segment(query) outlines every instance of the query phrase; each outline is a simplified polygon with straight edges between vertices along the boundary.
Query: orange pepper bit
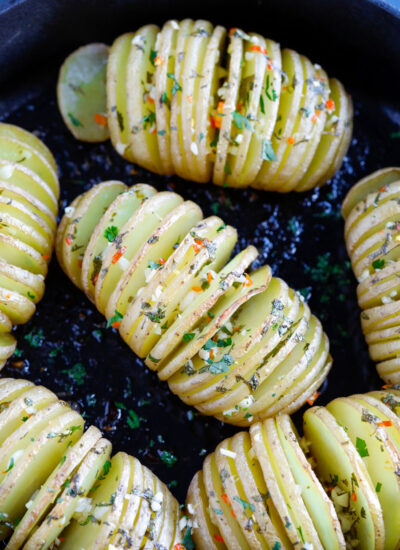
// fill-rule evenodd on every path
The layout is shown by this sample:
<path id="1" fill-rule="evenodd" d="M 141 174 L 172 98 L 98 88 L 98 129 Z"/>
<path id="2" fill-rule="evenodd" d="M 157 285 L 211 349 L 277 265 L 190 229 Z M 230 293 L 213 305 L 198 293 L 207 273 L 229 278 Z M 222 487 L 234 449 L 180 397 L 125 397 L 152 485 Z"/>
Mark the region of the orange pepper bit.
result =
<path id="1" fill-rule="evenodd" d="M 239 29 L 235 27 L 236 28 L 231 28 L 229 31 L 229 37 L 231 37 L 235 32 L 235 31 L 239 30 Z"/>
<path id="2" fill-rule="evenodd" d="M 222 119 L 223 111 L 225 103 L 223 101 L 219 101 L 218 104 L 216 112 L 216 115 L 213 119 L 214 128 L 220 129 L 222 124 Z"/>
<path id="3" fill-rule="evenodd" d="M 78 264 L 78 268 L 81 269 L 82 269 L 82 260 L 83 259 L 79 258 L 77 264 Z"/>
<path id="4" fill-rule="evenodd" d="M 354 491 L 351 495 L 351 499 L 355 502 L 357 501 L 357 495 Z"/>
<path id="5" fill-rule="evenodd" d="M 246 272 L 245 274 L 246 280 L 243 284 L 243 286 L 250 287 L 253 283 L 252 279 L 250 277 Z"/>
<path id="6" fill-rule="evenodd" d="M 287 140 L 288 144 L 293 145 L 295 143 L 295 139 L 291 136 L 287 138 Z"/>
<path id="7" fill-rule="evenodd" d="M 203 290 L 204 289 L 200 286 L 193 286 L 192 289 L 193 291 L 198 292 L 202 292 Z"/>
<path id="8" fill-rule="evenodd" d="M 389 420 L 385 421 L 382 421 L 378 422 L 378 426 L 385 427 L 390 427 L 392 426 L 392 422 Z"/>
<path id="9" fill-rule="evenodd" d="M 191 95 L 188 95 L 187 98 L 188 103 L 191 104 L 192 104 L 193 99 Z"/>
<path id="10" fill-rule="evenodd" d="M 156 66 L 163 65 L 165 63 L 164 59 L 163 59 L 158 55 L 157 55 L 154 60 L 154 65 Z"/>
<path id="11" fill-rule="evenodd" d="M 43 256 L 42 254 L 42 259 L 46 261 L 50 259 L 50 255 L 48 254 L 44 254 Z"/>
<path id="12" fill-rule="evenodd" d="M 321 111 L 317 109 L 316 109 L 314 114 L 311 119 L 314 124 L 318 119 L 319 115 L 320 117 Z"/>
<path id="13" fill-rule="evenodd" d="M 95 113 L 94 116 L 94 120 L 96 123 L 97 124 L 102 127 L 106 127 L 108 122 L 107 120 L 107 116 L 101 113 Z"/>
<path id="14" fill-rule="evenodd" d="M 223 537 L 217 534 L 214 534 L 214 537 L 217 542 L 224 543 L 224 541 Z"/>
<path id="15" fill-rule="evenodd" d="M 378 192 L 381 193 L 385 192 L 387 190 L 387 186 L 385 186 L 387 185 L 383 186 L 380 188 L 379 188 Z"/>
<path id="16" fill-rule="evenodd" d="M 112 260 L 112 264 L 116 264 L 125 252 L 126 250 L 126 246 L 125 246 L 121 248 L 113 255 Z"/>
<path id="17" fill-rule="evenodd" d="M 162 265 L 164 265 L 166 262 L 167 261 L 163 258 L 159 258 L 159 259 L 158 263 Z"/>
<path id="18" fill-rule="evenodd" d="M 213 279 L 213 277 L 211 273 L 209 271 L 207 274 L 207 282 L 210 283 L 211 283 L 211 282 Z"/>
<path id="19" fill-rule="evenodd" d="M 253 45 L 250 47 L 250 51 L 261 53 L 267 55 L 268 55 L 268 51 L 264 48 L 258 45 Z"/>
<path id="20" fill-rule="evenodd" d="M 331 112 L 333 112 L 335 109 L 335 105 L 334 101 L 330 98 L 326 101 L 325 105 L 327 110 Z"/>
<path id="21" fill-rule="evenodd" d="M 69 236 L 68 235 L 65 239 L 66 244 L 70 246 L 72 243 L 72 238 Z"/>
<path id="22" fill-rule="evenodd" d="M 116 321 L 110 325 L 114 328 L 119 329 L 120 325 L 121 325 L 121 321 Z"/>
<path id="23" fill-rule="evenodd" d="M 315 403 L 316 399 L 319 397 L 320 393 L 321 392 L 316 391 L 311 397 L 307 399 L 307 403 L 311 406 Z"/>
<path id="24" fill-rule="evenodd" d="M 149 95 L 147 97 L 147 102 L 152 105 L 154 105 L 154 103 L 155 103 L 153 98 Z"/>

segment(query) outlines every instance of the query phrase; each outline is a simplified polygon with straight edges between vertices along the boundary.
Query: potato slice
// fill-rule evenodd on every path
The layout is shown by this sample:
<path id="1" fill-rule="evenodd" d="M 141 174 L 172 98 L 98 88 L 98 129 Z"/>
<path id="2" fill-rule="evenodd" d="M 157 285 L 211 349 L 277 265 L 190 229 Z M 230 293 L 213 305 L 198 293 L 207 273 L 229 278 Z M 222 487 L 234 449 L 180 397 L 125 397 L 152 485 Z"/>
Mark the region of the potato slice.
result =
<path id="1" fill-rule="evenodd" d="M 197 20 L 194 23 L 190 33 L 186 39 L 184 56 L 180 81 L 181 91 L 180 89 L 181 96 L 180 107 L 181 111 L 180 116 L 182 143 L 185 161 L 185 177 L 192 180 L 199 181 L 199 176 L 196 166 L 196 157 L 198 154 L 198 146 L 194 130 L 196 123 L 195 117 L 200 86 L 204 85 L 202 71 L 203 64 L 213 30 L 212 24 L 204 20 Z"/>
<path id="2" fill-rule="evenodd" d="M 263 164 L 272 162 L 269 158 L 270 152 L 267 148 L 272 147 L 272 137 L 277 119 L 281 93 L 282 69 L 282 62 L 280 46 L 272 40 L 266 39 L 265 41 L 266 55 L 257 50 L 254 55 L 258 56 L 265 55 L 267 63 L 262 89 L 260 93 L 258 109 L 254 123 L 254 132 L 251 136 L 249 148 L 242 171 L 239 176 L 241 182 L 247 185 L 251 185 L 258 180 L 258 174 Z"/>
<path id="3" fill-rule="evenodd" d="M 108 120 L 108 126 L 112 143 L 117 152 L 128 161 L 133 161 L 133 156 L 129 146 L 129 134 L 130 130 L 128 122 L 127 109 L 127 93 L 126 84 L 127 64 L 132 40 L 134 37 L 134 33 L 126 33 L 115 40 L 110 49 L 107 66 L 107 77 L 106 88 Z"/>
<path id="4" fill-rule="evenodd" d="M 54 158 L 51 152 L 41 140 L 32 133 L 12 124 L 1 122 L 0 125 L 0 135 L 1 137 L 14 139 L 24 144 L 28 147 L 34 149 L 38 154 L 38 155 L 43 157 L 51 167 L 56 174 L 57 172 L 57 166 Z"/>
<path id="5" fill-rule="evenodd" d="M 57 201 L 58 196 L 53 191 L 46 182 L 30 169 L 22 165 L 4 160 L 0 160 L 0 180 L 4 180 L 19 188 L 25 193 L 25 191 L 33 195 L 47 206 L 54 215 L 57 213 L 58 206 Z"/>
<path id="6" fill-rule="evenodd" d="M 109 137 L 106 110 L 106 73 L 109 50 L 107 45 L 100 43 L 92 43 L 78 49 L 68 56 L 61 67 L 59 73 L 57 87 L 57 96 L 59 109 L 66 125 L 74 137 L 82 141 L 93 142 L 99 142 L 106 141 Z"/>
<path id="7" fill-rule="evenodd" d="M 348 115 L 347 98 L 346 92 L 342 84 L 338 80 L 330 78 L 329 81 L 330 94 L 328 102 L 329 108 L 325 125 L 324 130 L 312 160 L 308 168 L 301 181 L 297 184 L 296 191 L 304 191 L 323 184 L 326 180 L 326 176 L 332 163 L 334 163 L 340 144 L 343 135 L 346 131 L 346 124 Z"/>
<path id="8" fill-rule="evenodd" d="M 324 549 L 345 549 L 345 542 L 334 506 L 327 495 L 306 458 L 300 446 L 297 432 L 289 416 L 285 415 L 278 415 L 275 419 L 275 424 L 279 440 L 288 462 L 295 482 L 300 488 L 302 498 L 312 519 L 313 524 L 317 530 L 319 538 Z"/>
<path id="9" fill-rule="evenodd" d="M 97 441 L 93 441 L 91 446 L 84 457 L 80 456 L 79 462 L 75 461 L 79 467 L 71 478 L 65 483 L 57 488 L 65 488 L 57 499 L 56 503 L 27 541 L 25 547 L 34 550 L 45 550 L 53 545 L 56 540 L 65 541 L 63 530 L 67 530 L 70 523 L 76 524 L 76 520 L 72 519 L 74 515 L 87 516 L 86 507 L 90 510 L 92 490 L 98 478 L 104 478 L 104 473 L 108 468 L 109 459 L 111 451 L 111 443 L 95 434 Z M 87 519 L 82 520 L 91 522 L 92 515 Z M 68 545 L 68 538 L 64 544 Z M 58 538 L 62 532 L 63 537 Z M 80 508 L 84 510 L 78 512 Z"/>
<path id="10" fill-rule="evenodd" d="M 216 136 L 216 131 L 210 125 L 210 114 L 212 107 L 210 103 L 210 98 L 216 97 L 219 87 L 222 82 L 224 71 L 221 66 L 222 57 L 224 52 L 224 46 L 226 34 L 226 30 L 220 26 L 216 26 L 213 31 L 208 44 L 201 70 L 201 76 L 198 83 L 198 91 L 195 108 L 195 142 L 197 146 L 194 150 L 196 154 L 197 179 L 201 182 L 207 182 L 211 179 L 212 167 L 209 144 L 215 140 Z"/>
<path id="11" fill-rule="evenodd" d="M 25 446 L 21 444 L 14 446 L 8 462 L 7 473 L 3 474 L 0 489 L 0 507 L 3 515 L 7 517 L 9 522 L 13 522 L 20 517 L 24 510 L 25 504 L 46 480 L 49 474 L 61 459 L 69 445 L 74 443 L 79 439 L 83 424 L 83 419 L 79 414 L 64 407 L 65 412 L 50 420 L 42 431 L 29 431 L 29 439 Z M 6 534 L 2 527 L 1 536 Z M 28 420 L 25 427 L 28 431 Z M 31 437 L 36 438 L 31 443 Z M 3 445 L 7 445 L 7 440 Z M 39 416 L 41 411 L 36 414 Z"/>
<path id="12" fill-rule="evenodd" d="M 152 271 L 162 269 L 166 261 L 173 252 L 182 235 L 186 235 L 202 218 L 201 209 L 194 203 L 190 201 L 185 201 L 174 209 L 163 219 L 161 224 L 143 244 L 125 268 L 108 301 L 105 314 L 109 319 L 117 309 L 123 316 L 132 300 L 136 298 L 138 290 L 146 283 L 146 279 Z"/>
<path id="13" fill-rule="evenodd" d="M 146 359 L 146 364 L 151 368 L 160 369 L 160 367 L 164 368 L 164 362 L 168 363 L 168 356 L 179 346 L 185 332 L 191 330 L 201 318 L 217 301 L 221 297 L 230 289 L 235 281 L 242 276 L 245 270 L 257 256 L 257 252 L 255 248 L 250 246 L 239 254 L 225 266 L 211 282 L 209 286 L 206 290 L 199 292 L 199 296 L 184 310 L 182 315 L 167 329 Z"/>
<path id="14" fill-rule="evenodd" d="M 378 193 L 378 190 L 400 180 L 400 168 L 389 167 L 377 171 L 365 177 L 352 187 L 346 196 L 342 206 L 342 213 L 344 218 L 346 219 L 354 208 L 370 193 Z"/>
<path id="15" fill-rule="evenodd" d="M 70 524 L 63 533 L 63 540 L 60 545 L 62 550 L 76 549 L 77 547 L 99 549 L 106 549 L 118 525 L 127 492 L 130 476 L 130 470 L 131 466 L 129 456 L 124 453 L 119 453 L 111 459 L 111 464 L 109 473 L 101 480 L 98 487 L 91 495 L 92 500 L 91 507 L 92 511 L 85 521 L 81 521 L 73 519 Z M 96 470 L 100 470 L 100 463 Z"/>
<path id="16" fill-rule="evenodd" d="M 182 127 L 181 113 L 182 93 L 181 86 L 186 46 L 194 27 L 194 22 L 188 18 L 179 23 L 179 27 L 176 38 L 176 46 L 174 54 L 174 68 L 167 78 L 171 81 L 171 96 L 167 96 L 170 101 L 171 108 L 170 123 L 170 138 L 171 156 L 175 174 L 185 178 L 186 170 L 185 150 L 183 146 Z"/>
<path id="17" fill-rule="evenodd" d="M 292 136 L 302 99 L 303 85 L 304 78 L 302 62 L 300 56 L 292 50 L 284 49 L 282 52 L 282 69 L 286 82 L 281 88 L 281 93 L 279 98 L 277 120 L 271 138 L 271 149 L 275 152 L 276 160 L 264 160 L 261 169 L 254 182 L 254 187 L 269 190 L 269 189 L 276 190 L 272 183 L 274 176 L 278 170 L 284 157 L 288 144 L 287 140 Z M 268 110 L 275 98 L 274 88 L 269 85 L 267 89 L 268 94 L 262 95 L 264 108 Z"/>
<path id="18" fill-rule="evenodd" d="M 0 190 L 2 199 L 16 204 L 18 208 L 24 208 L 30 212 L 37 222 L 37 223 L 41 225 L 47 233 L 54 235 L 57 226 L 57 222 L 55 212 L 48 207 L 25 189 L 22 189 L 10 182 L 13 180 L 6 181 L 0 177 Z"/>
<path id="19" fill-rule="evenodd" d="M 225 181 L 225 169 L 229 147 L 231 139 L 233 119 L 233 114 L 236 110 L 241 80 L 241 72 L 244 59 L 244 45 L 241 33 L 234 30 L 230 35 L 230 40 L 227 52 L 229 56 L 228 76 L 221 89 L 217 92 L 223 101 L 222 113 L 216 113 L 214 120 L 214 125 L 220 126 L 218 135 L 216 130 L 211 127 L 208 131 L 209 138 L 209 142 L 212 143 L 216 140 L 216 152 L 213 170 L 213 183 L 219 185 L 223 185 Z"/>
<path id="20" fill-rule="evenodd" d="M 81 282 L 87 296 L 92 300 L 94 296 L 94 287 L 102 266 L 102 253 L 110 243 L 118 237 L 119 230 L 139 207 L 146 199 L 154 195 L 157 191 L 152 187 L 145 184 L 136 184 L 127 191 L 122 193 L 115 198 L 97 224 L 92 233 L 83 256 Z"/>
<path id="21" fill-rule="evenodd" d="M 175 319 L 181 307 L 181 303 L 186 301 L 188 293 L 196 294 L 191 288 L 209 284 L 208 278 L 213 277 L 213 271 L 221 269 L 228 259 L 237 239 L 236 231 L 230 227 L 224 226 L 223 221 L 216 217 L 211 217 L 200 222 L 183 240 L 167 260 L 162 269 L 157 271 L 140 291 L 140 296 L 128 308 L 121 323 L 120 332 L 121 336 L 136 353 L 142 357 L 147 356 L 151 349 L 159 339 L 162 333 Z M 142 305 L 148 303 L 157 308 L 165 304 L 163 323 L 159 329 L 145 314 Z M 198 250 L 196 240 L 208 239 L 211 244 Z"/>
<path id="22" fill-rule="evenodd" d="M 399 450 L 390 436 L 391 428 L 383 426 L 385 422 L 392 422 L 370 403 L 363 400 L 363 396 L 354 396 L 346 398 L 338 398 L 328 404 L 327 408 L 344 428 L 365 463 L 381 504 L 385 527 L 385 547 L 390 548 L 396 548 L 399 542 L 400 530 L 397 520 L 399 514 L 400 498 L 400 481 L 396 473 L 400 459 Z M 397 444 L 399 441 L 399 436 L 397 436 Z"/>
<path id="23" fill-rule="evenodd" d="M 31 247 L 43 256 L 47 256 L 51 252 L 52 246 L 52 242 L 51 242 L 31 225 L 22 221 L 11 213 L 7 212 L 7 207 L 4 207 L 0 202 L 0 212 L 1 216 L 0 229 L 3 235 L 8 235 Z"/>
<path id="24" fill-rule="evenodd" d="M 250 34 L 250 40 L 245 42 L 244 53 L 245 62 L 242 71 L 242 79 L 240 84 L 239 97 L 240 104 L 243 105 L 243 114 L 238 111 L 232 114 L 234 126 L 232 135 L 230 136 L 234 143 L 229 154 L 224 168 L 225 174 L 225 182 L 228 186 L 235 187 L 243 187 L 248 184 L 245 178 L 242 181 L 242 172 L 244 169 L 252 137 L 256 130 L 257 115 L 260 103 L 260 97 L 265 80 L 268 62 L 267 57 L 263 52 L 266 50 L 266 41 L 260 35 Z M 251 48 L 259 48 L 255 52 Z M 261 154 L 259 158 L 261 161 Z"/>
<path id="25" fill-rule="evenodd" d="M 294 140 L 293 146 L 296 146 L 296 150 L 299 160 L 297 165 L 292 171 L 289 177 L 282 183 L 281 192 L 287 192 L 295 189 L 311 163 L 321 138 L 326 119 L 326 106 L 330 93 L 328 78 L 324 70 L 321 68 L 314 66 L 306 79 L 306 96 L 304 106 L 305 111 L 302 111 L 301 118 Z M 309 62 L 306 58 L 304 61 L 307 67 Z"/>
<path id="26" fill-rule="evenodd" d="M 22 324 L 27 322 L 33 314 L 35 310 L 35 306 L 30 299 L 23 296 L 17 293 L 0 287 L 0 311 L 6 314 L 13 324 Z"/>
<path id="27" fill-rule="evenodd" d="M 19 293 L 19 294 L 28 298 L 36 304 L 42 297 L 44 292 L 44 278 L 39 274 L 35 274 L 13 265 L 0 261 L 0 287 L 4 289 Z"/>
<path id="28" fill-rule="evenodd" d="M 126 103 L 129 146 L 133 161 L 156 173 L 163 173 L 158 148 L 157 133 L 155 119 L 154 99 L 152 98 L 154 66 L 152 62 L 152 52 L 156 50 L 155 44 L 159 28 L 154 25 L 147 25 L 139 29 L 135 34 L 131 42 L 126 71 Z"/>
<path id="29" fill-rule="evenodd" d="M 19 394 L 23 392 L 28 388 L 33 387 L 33 383 L 26 380 L 20 379 L 16 380 L 11 378 L 0 378 L 0 413 L 3 413 L 10 405 L 13 399 L 17 398 Z"/>
<path id="30" fill-rule="evenodd" d="M 74 472 L 88 453 L 97 454 L 96 444 L 101 437 L 100 431 L 94 427 L 90 427 L 73 447 L 69 447 L 59 463 L 31 501 L 27 511 L 17 526 L 7 546 L 8 550 L 16 550 L 21 547 L 39 523 L 39 527 L 28 541 L 29 548 L 34 548 L 35 542 L 39 540 L 45 530 L 47 535 L 44 542 L 40 543 L 39 548 L 46 548 L 49 544 L 49 537 L 47 533 L 53 528 L 53 524 L 62 519 L 62 526 L 66 525 L 65 515 L 60 513 L 58 504 L 65 503 L 65 499 L 61 496 L 62 490 L 65 486 L 64 493 L 67 499 L 74 499 L 71 489 L 71 475 L 73 480 L 80 476 L 81 471 Z M 56 501 L 58 501 L 48 516 L 49 521 L 42 521 L 46 513 Z M 81 484 L 78 492 L 81 496 Z M 80 501 L 75 496 L 75 502 Z"/>
<path id="31" fill-rule="evenodd" d="M 335 419 L 329 411 L 321 407 L 314 407 L 305 411 L 304 420 L 304 433 L 312 456 L 316 462 L 316 473 L 323 484 L 331 491 L 346 540 L 350 545 L 352 540 L 357 540 L 362 548 L 378 549 L 384 547 L 384 526 L 381 506 L 365 464 L 342 427 L 338 425 Z"/>
<path id="32" fill-rule="evenodd" d="M 4 333 L 9 332 L 12 330 L 12 324 L 10 320 L 7 315 L 0 311 L 0 333 Z"/>
<path id="33" fill-rule="evenodd" d="M 153 61 L 155 68 L 153 80 L 155 89 L 154 93 L 155 119 L 157 131 L 157 136 L 161 167 L 164 174 L 174 174 L 173 164 L 171 156 L 170 137 L 170 122 L 172 89 L 174 85 L 173 79 L 167 76 L 174 73 L 176 43 L 179 26 L 177 21 L 172 20 L 166 22 L 158 36 L 156 44 L 157 48 Z"/>
<path id="34" fill-rule="evenodd" d="M 1 136 L 1 131 L 0 133 L 0 158 L 6 161 L 24 166 L 36 173 L 52 190 L 55 195 L 59 196 L 59 185 L 57 176 L 57 172 L 49 162 L 34 147 L 10 137 Z"/>
<path id="35" fill-rule="evenodd" d="M 151 236 L 162 220 L 175 208 L 184 201 L 179 195 L 169 192 L 161 192 L 146 200 L 130 217 L 120 230 L 121 238 L 114 241 L 105 250 L 103 254 L 103 266 L 95 287 L 95 302 L 98 309 L 103 313 L 105 313 L 109 299 L 124 272 L 124 268 L 126 268 L 144 244 Z"/>
<path id="36" fill-rule="evenodd" d="M 77 286 L 81 288 L 82 257 L 93 231 L 97 224 L 100 217 L 117 196 L 126 190 L 126 186 L 122 182 L 116 181 L 106 181 L 90 189 L 75 208 L 73 212 L 73 217 L 65 228 L 64 232 L 65 236 L 62 245 L 63 265 L 71 279 Z"/>
<path id="37" fill-rule="evenodd" d="M 47 273 L 48 267 L 46 262 L 38 251 L 18 239 L 0 232 L 0 256 L 3 261 L 16 267 L 40 276 L 45 277 Z"/>

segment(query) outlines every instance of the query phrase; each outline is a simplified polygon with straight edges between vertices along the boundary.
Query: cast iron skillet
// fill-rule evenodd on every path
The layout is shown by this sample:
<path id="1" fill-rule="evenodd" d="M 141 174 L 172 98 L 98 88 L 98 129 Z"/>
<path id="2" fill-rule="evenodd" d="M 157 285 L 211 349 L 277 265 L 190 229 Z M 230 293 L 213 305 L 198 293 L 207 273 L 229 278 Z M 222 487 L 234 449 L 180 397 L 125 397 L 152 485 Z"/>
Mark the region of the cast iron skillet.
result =
<path id="1" fill-rule="evenodd" d="M 400 64 L 400 9 L 396 0 L 387 1 L 247 0 L 239 10 L 237 2 L 143 0 L 51 0 L 0 1 L 0 118 L 37 132 L 55 154 L 60 170 L 62 207 L 93 184 L 105 179 L 121 179 L 127 183 L 148 182 L 160 189 L 173 189 L 201 205 L 206 216 L 216 212 L 239 230 L 241 248 L 250 243 L 259 247 L 260 257 L 256 264 L 268 262 L 278 275 L 305 294 L 313 311 L 322 321 L 331 341 L 334 367 L 318 401 L 321 405 L 336 396 L 365 391 L 380 386 L 361 334 L 354 280 L 344 246 L 340 205 L 348 188 L 363 176 L 381 167 L 400 164 L 400 138 L 393 137 L 400 131 L 399 85 L 396 81 Z M 58 68 L 63 58 L 78 46 L 94 40 L 110 42 L 119 34 L 151 22 L 162 24 L 167 18 L 205 18 L 228 27 L 239 26 L 249 31 L 257 31 L 305 54 L 343 82 L 352 94 L 355 104 L 355 129 L 351 148 L 342 168 L 329 185 L 306 194 L 279 195 L 252 191 L 223 190 L 210 185 L 199 185 L 173 178 L 158 177 L 129 165 L 114 152 L 110 144 L 86 145 L 74 140 L 62 123 L 55 101 L 55 86 Z M 115 451 L 126 450 L 133 454 L 169 484 L 176 496 L 183 502 L 189 482 L 204 458 L 222 439 L 234 433 L 234 428 L 198 414 L 184 405 L 127 348 L 113 329 L 106 329 L 104 319 L 66 277 L 53 259 L 47 280 L 45 296 L 31 322 L 17 330 L 18 352 L 3 371 L 2 376 L 24 377 L 47 386 L 86 414 L 88 422 L 97 424 L 113 442 Z"/>

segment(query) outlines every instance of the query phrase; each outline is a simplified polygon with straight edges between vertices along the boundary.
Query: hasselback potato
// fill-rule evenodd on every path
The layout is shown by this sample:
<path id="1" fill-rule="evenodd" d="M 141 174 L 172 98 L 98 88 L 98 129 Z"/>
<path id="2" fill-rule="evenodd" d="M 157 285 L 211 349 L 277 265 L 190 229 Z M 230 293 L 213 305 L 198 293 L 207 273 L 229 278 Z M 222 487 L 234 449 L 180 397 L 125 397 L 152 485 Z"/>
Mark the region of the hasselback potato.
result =
<path id="1" fill-rule="evenodd" d="M 56 219 L 58 208 L 59 187 L 56 164 L 52 155 L 46 146 L 34 135 L 16 126 L 0 122 L 0 368 L 4 365 L 7 359 L 14 351 L 16 343 L 14 338 L 10 333 L 14 325 L 27 322 L 35 311 L 35 305 L 42 297 L 44 290 L 44 282 L 52 252 L 56 228 Z"/>
<path id="2" fill-rule="evenodd" d="M 179 524 L 180 516 L 178 503 L 164 484 L 135 458 L 121 451 L 111 458 L 111 443 L 103 438 L 100 431 L 91 425 L 85 432 L 83 418 L 44 387 L 35 385 L 26 380 L 0 379 L 0 540 L 9 537 L 7 549 L 44 550 L 48 548 L 77 549 L 153 548 L 171 550 L 182 549 Z"/>
<path id="3" fill-rule="evenodd" d="M 362 311 L 361 317 L 362 329 L 369 347 L 370 356 L 377 364 L 378 373 L 387 383 L 400 383 L 400 226 L 400 168 L 385 168 L 370 175 L 358 182 L 349 192 L 342 205 L 342 212 L 345 219 L 345 238 L 354 273 L 359 282 L 357 290 L 358 302 Z"/>
<path id="4" fill-rule="evenodd" d="M 304 414 L 304 437 L 300 439 L 289 417 L 285 414 L 252 425 L 249 432 L 241 432 L 221 443 L 214 452 L 206 458 L 202 470 L 195 475 L 189 488 L 187 500 L 187 510 L 193 526 L 192 534 L 197 550 L 239 550 L 296 548 L 329 550 L 351 548 L 363 550 L 396 549 L 400 543 L 400 420 L 400 391 L 392 389 L 336 399 L 324 407 L 312 407 Z"/>
<path id="5" fill-rule="evenodd" d="M 289 412 L 296 410 L 313 395 L 326 376 L 331 366 L 328 338 L 300 295 L 279 278 L 273 277 L 267 265 L 249 273 L 248 269 L 259 253 L 251 245 L 229 260 L 237 239 L 236 230 L 216 216 L 203 219 L 199 206 L 172 192 L 158 192 L 149 185 L 139 184 L 129 188 L 119 181 L 108 181 L 97 185 L 75 199 L 65 212 L 57 233 L 56 250 L 60 264 L 66 273 L 108 319 L 108 324 L 118 329 L 123 339 L 170 387 L 186 404 L 193 405 L 200 411 L 229 423 L 247 426 L 252 421 L 284 411 Z"/>
<path id="6" fill-rule="evenodd" d="M 180 22 L 168 20 L 161 29 L 154 25 L 147 25 L 117 38 L 109 50 L 105 44 L 91 44 L 79 49 L 68 57 L 61 69 L 58 86 L 59 106 L 65 122 L 75 136 L 86 141 L 102 141 L 110 135 L 114 148 L 126 159 L 159 174 L 176 174 L 187 179 L 233 187 L 251 187 L 282 192 L 307 190 L 325 183 L 340 166 L 350 143 L 353 117 L 351 99 L 339 81 L 328 77 L 320 65 L 314 65 L 305 57 L 255 33 L 246 33 L 235 27 L 229 31 L 206 21 L 186 19 Z"/>

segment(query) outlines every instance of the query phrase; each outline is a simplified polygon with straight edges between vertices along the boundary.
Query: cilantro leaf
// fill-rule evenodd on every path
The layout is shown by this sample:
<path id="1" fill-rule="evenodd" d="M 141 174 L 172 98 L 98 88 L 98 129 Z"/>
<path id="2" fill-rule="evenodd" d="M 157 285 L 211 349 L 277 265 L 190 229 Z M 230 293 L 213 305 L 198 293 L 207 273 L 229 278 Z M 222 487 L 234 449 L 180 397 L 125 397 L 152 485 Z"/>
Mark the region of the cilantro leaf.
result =
<path id="1" fill-rule="evenodd" d="M 361 457 L 365 457 L 369 456 L 369 454 L 365 440 L 362 439 L 358 437 L 356 439 L 356 448 L 358 452 Z"/>
<path id="2" fill-rule="evenodd" d="M 117 236 L 118 234 L 118 228 L 115 226 L 110 226 L 105 229 L 104 236 L 109 242 L 113 242 Z"/>

